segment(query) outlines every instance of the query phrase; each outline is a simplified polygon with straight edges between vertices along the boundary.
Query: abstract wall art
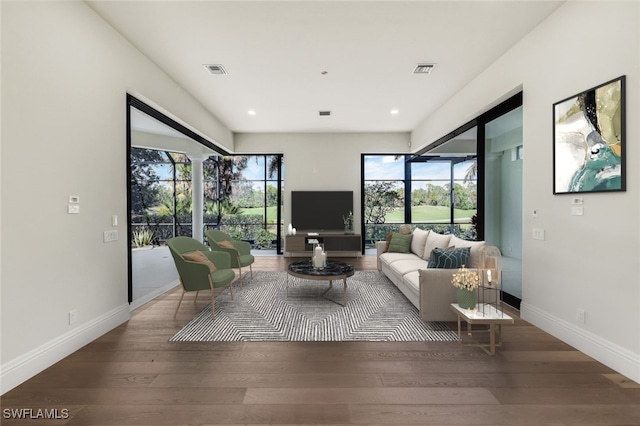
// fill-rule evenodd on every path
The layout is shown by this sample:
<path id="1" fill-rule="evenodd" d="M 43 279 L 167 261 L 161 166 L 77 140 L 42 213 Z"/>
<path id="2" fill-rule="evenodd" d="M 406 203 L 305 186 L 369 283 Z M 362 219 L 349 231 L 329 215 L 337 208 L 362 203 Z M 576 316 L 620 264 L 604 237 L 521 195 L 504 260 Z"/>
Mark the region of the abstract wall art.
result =
<path id="1" fill-rule="evenodd" d="M 625 75 L 553 104 L 553 168 L 554 194 L 593 192 L 625 191 Z"/>

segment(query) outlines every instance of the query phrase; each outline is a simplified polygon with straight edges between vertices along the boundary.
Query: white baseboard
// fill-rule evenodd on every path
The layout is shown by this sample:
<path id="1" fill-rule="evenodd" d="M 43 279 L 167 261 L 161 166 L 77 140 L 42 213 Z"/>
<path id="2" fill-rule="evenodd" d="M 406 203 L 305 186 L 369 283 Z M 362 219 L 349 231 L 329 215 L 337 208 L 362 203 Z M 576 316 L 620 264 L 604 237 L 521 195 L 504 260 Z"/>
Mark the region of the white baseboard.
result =
<path id="1" fill-rule="evenodd" d="M 162 287 L 155 289 L 151 292 L 139 297 L 131 302 L 130 307 L 130 312 L 153 300 L 157 297 L 181 285 L 179 279 Z"/>
<path id="2" fill-rule="evenodd" d="M 544 311 L 523 302 L 520 309 L 520 315 L 522 319 L 556 337 L 621 374 L 640 384 L 640 355 L 611 342 L 568 322 L 551 315 Z"/>
<path id="3" fill-rule="evenodd" d="M 130 316 L 129 304 L 124 304 L 93 320 L 81 325 L 46 343 L 0 366 L 0 395 L 4 394 L 89 343 L 123 323 L 129 320 Z"/>

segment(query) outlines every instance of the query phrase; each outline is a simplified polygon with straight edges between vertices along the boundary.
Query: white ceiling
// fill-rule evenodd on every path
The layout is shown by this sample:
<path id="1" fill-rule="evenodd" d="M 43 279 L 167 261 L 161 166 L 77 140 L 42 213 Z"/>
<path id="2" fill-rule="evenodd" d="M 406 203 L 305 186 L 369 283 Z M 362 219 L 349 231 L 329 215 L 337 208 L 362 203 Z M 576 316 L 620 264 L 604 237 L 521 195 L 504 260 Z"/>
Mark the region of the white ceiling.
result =
<path id="1" fill-rule="evenodd" d="M 125 37 L 234 132 L 384 132 L 410 131 L 561 5 L 563 1 L 321 1 L 138 1 L 88 1 L 90 6 Z M 412 74 L 417 63 L 437 63 L 435 70 L 427 75 Z M 229 75 L 210 75 L 203 64 L 223 64 Z M 319 110 L 332 110 L 331 117 L 319 117 Z"/>

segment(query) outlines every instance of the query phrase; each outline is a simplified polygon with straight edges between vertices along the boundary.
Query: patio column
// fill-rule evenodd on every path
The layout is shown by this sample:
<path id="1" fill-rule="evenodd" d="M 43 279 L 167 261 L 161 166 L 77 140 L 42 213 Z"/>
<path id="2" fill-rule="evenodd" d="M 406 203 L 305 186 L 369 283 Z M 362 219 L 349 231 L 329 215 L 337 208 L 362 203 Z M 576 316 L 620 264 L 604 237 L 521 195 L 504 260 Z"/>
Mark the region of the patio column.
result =
<path id="1" fill-rule="evenodd" d="M 203 243 L 203 230 L 204 190 L 203 161 L 210 156 L 207 154 L 186 154 L 191 161 L 192 169 L 192 237 L 198 241 Z"/>

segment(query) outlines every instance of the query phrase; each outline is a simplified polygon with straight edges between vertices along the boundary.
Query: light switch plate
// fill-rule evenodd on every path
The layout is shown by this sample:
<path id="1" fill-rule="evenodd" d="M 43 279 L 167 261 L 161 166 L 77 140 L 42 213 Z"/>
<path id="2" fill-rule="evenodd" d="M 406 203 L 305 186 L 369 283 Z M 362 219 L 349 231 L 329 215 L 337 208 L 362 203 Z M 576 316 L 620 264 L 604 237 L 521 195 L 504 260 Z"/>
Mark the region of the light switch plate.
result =
<path id="1" fill-rule="evenodd" d="M 111 242 L 119 240 L 118 239 L 118 231 L 116 230 L 111 230 L 109 231 L 104 231 L 103 236 L 103 242 L 108 243 L 106 242 Z"/>
<path id="2" fill-rule="evenodd" d="M 533 228 L 532 237 L 537 240 L 544 240 L 545 238 L 545 230 L 541 228 Z"/>

